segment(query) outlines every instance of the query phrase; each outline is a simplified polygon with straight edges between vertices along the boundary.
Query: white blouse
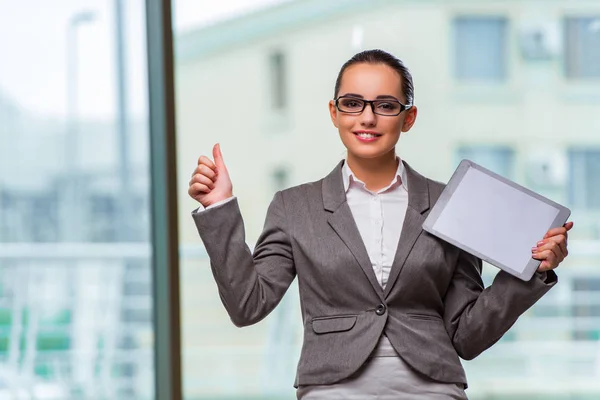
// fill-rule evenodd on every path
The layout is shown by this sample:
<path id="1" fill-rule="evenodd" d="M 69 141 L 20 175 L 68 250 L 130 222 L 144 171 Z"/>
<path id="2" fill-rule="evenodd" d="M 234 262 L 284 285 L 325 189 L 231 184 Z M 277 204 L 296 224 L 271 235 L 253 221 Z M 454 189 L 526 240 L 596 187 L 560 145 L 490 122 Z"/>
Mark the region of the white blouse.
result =
<path id="1" fill-rule="evenodd" d="M 386 286 L 399 241 L 408 203 L 408 189 L 405 169 L 402 161 L 398 158 L 398 167 L 396 175 L 389 185 L 376 192 L 369 191 L 363 182 L 356 178 L 345 161 L 342 169 L 344 186 L 348 203 L 368 254 L 375 274 L 382 288 Z"/>

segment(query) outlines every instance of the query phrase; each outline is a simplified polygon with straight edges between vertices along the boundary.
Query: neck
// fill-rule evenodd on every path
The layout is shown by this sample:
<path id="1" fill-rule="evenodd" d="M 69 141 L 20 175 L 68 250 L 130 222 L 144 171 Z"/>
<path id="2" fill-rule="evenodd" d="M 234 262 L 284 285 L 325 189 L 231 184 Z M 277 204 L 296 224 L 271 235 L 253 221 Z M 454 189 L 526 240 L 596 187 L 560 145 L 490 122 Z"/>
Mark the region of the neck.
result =
<path id="1" fill-rule="evenodd" d="M 365 183 L 367 189 L 373 191 L 377 191 L 389 185 L 394 178 L 398 167 L 398 160 L 394 151 L 390 151 L 389 153 L 377 158 L 369 159 L 356 157 L 351 154 L 347 155 L 348 166 L 356 177 L 358 179 Z"/>

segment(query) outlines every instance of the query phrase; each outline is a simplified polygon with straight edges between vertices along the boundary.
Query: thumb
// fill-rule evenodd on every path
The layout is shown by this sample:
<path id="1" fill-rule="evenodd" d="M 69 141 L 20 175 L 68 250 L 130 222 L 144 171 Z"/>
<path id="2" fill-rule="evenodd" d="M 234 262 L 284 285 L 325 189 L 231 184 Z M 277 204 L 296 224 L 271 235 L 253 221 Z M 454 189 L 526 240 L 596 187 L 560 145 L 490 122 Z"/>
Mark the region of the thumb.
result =
<path id="1" fill-rule="evenodd" d="M 221 151 L 219 143 L 218 143 L 214 145 L 213 150 L 213 156 L 216 167 L 217 165 L 217 170 L 226 170 L 226 168 Z"/>

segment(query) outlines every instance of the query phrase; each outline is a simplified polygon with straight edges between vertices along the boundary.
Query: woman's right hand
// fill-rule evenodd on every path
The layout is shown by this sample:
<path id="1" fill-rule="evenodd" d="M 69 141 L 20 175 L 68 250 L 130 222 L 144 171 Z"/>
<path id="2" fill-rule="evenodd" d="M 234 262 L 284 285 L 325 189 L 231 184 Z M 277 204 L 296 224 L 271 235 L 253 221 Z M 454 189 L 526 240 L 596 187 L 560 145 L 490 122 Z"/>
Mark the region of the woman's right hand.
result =
<path id="1" fill-rule="evenodd" d="M 205 156 L 201 156 L 198 160 L 198 165 L 194 171 L 190 180 L 188 192 L 191 197 L 206 207 L 233 196 L 232 191 L 232 183 L 222 157 L 219 144 L 215 144 L 213 148 L 213 156 L 214 162 Z"/>

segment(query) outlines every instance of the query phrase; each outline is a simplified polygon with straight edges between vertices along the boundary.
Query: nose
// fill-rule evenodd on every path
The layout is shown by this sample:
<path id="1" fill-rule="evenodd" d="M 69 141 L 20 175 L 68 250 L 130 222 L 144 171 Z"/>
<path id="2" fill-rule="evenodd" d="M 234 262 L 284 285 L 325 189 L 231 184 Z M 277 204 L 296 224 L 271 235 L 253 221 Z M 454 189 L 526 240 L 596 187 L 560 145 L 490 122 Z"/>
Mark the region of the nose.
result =
<path id="1" fill-rule="evenodd" d="M 374 104 L 370 103 L 365 108 L 361 114 L 361 119 L 360 121 L 362 126 L 374 126 L 376 123 L 377 116 L 373 111 L 373 105 Z"/>

